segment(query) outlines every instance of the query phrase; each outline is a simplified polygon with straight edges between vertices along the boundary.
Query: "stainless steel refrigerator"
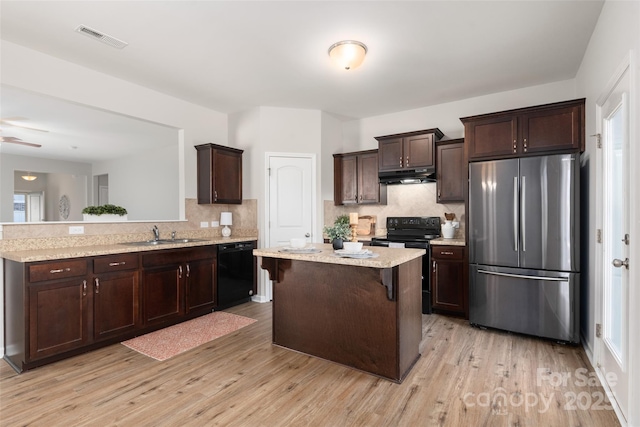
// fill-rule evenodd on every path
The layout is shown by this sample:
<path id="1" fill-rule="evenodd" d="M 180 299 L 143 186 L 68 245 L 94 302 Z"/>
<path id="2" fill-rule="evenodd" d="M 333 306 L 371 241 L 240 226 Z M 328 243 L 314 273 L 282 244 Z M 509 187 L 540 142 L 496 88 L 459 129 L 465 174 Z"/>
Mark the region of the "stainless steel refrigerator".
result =
<path id="1" fill-rule="evenodd" d="M 575 343 L 579 342 L 579 157 L 578 153 L 469 163 L 469 210 L 468 214 L 470 267 L 470 295 L 469 316 L 472 324 Z"/>

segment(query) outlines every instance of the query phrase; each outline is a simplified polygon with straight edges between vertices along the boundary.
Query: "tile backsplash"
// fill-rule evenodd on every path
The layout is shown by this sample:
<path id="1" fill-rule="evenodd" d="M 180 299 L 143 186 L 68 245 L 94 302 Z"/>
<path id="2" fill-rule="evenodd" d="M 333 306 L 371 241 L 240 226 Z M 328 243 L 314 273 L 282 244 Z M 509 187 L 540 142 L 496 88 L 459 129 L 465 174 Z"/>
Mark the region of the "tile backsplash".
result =
<path id="1" fill-rule="evenodd" d="M 446 221 L 444 213 L 455 213 L 455 221 L 460 221 L 460 228 L 456 230 L 455 238 L 464 238 L 466 216 L 464 203 L 452 203 L 442 204 L 436 203 L 436 183 L 426 183 L 422 184 L 390 185 L 387 189 L 387 205 L 365 205 L 335 206 L 333 200 L 324 200 L 324 225 L 331 225 L 337 216 L 356 212 L 360 215 L 373 215 L 377 216 L 376 235 L 386 235 L 386 218 L 390 216 L 435 216 L 440 217 L 442 222 Z"/>
<path id="2" fill-rule="evenodd" d="M 122 242 L 144 240 L 152 238 L 151 230 L 154 224 L 158 226 L 161 238 L 170 238 L 172 231 L 176 231 L 177 237 L 182 238 L 215 237 L 221 236 L 221 227 L 211 228 L 211 221 L 219 221 L 221 212 L 225 211 L 232 212 L 232 233 L 236 236 L 257 236 L 257 199 L 245 199 L 241 205 L 198 205 L 196 199 L 187 199 L 185 203 L 185 211 L 186 221 L 129 221 L 104 223 L 94 222 L 78 222 L 68 223 L 54 222 L 31 224 L 3 224 L 0 229 L 0 251 L 6 251 L 39 248 L 75 247 L 102 244 L 110 244 Z M 85 233 L 78 235 L 69 235 L 69 226 L 79 226 L 83 226 Z M 200 227 L 201 222 L 207 222 L 210 226 L 206 228 Z"/>

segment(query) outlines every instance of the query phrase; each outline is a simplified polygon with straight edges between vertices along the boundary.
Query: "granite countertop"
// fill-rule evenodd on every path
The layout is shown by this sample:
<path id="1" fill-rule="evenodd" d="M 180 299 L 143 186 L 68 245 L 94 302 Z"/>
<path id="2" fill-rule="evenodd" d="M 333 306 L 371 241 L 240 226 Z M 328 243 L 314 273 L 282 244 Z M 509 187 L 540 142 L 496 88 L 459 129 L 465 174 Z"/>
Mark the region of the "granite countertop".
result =
<path id="1" fill-rule="evenodd" d="M 423 249 L 415 249 L 376 247 L 364 247 L 378 256 L 371 258 L 353 258 L 341 257 L 335 254 L 332 245 L 328 244 L 312 244 L 312 246 L 322 252 L 316 253 L 306 254 L 283 251 L 284 247 L 280 247 L 259 249 L 254 249 L 253 254 L 257 256 L 273 258 L 287 259 L 307 261 L 322 263 L 348 265 L 378 268 L 388 268 L 396 266 L 422 256 L 427 252 Z"/>
<path id="2" fill-rule="evenodd" d="M 20 262 L 31 262 L 85 257 L 126 253 L 150 251 L 166 249 L 174 249 L 186 247 L 194 247 L 248 241 L 255 241 L 258 237 L 244 237 L 218 237 L 189 242 L 165 243 L 151 246 L 145 245 L 138 246 L 127 243 L 57 248 L 10 251 L 4 251 L 0 253 L 0 257 L 10 260 Z"/>
<path id="3" fill-rule="evenodd" d="M 433 245 L 454 246 L 466 246 L 466 242 L 464 238 L 454 238 L 450 239 L 442 237 L 430 240 L 430 244 Z"/>

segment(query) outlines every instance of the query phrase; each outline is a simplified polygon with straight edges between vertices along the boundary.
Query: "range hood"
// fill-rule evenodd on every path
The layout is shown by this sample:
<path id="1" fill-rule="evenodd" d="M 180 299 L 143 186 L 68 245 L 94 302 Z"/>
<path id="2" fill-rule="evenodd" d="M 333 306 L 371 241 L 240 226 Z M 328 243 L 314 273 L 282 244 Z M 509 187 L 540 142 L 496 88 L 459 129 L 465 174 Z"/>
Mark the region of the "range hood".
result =
<path id="1" fill-rule="evenodd" d="M 435 167 L 429 167 L 425 168 L 420 168 L 403 170 L 399 171 L 379 172 L 379 180 L 381 184 L 391 185 L 400 184 L 412 184 L 421 183 L 436 182 L 436 172 Z"/>

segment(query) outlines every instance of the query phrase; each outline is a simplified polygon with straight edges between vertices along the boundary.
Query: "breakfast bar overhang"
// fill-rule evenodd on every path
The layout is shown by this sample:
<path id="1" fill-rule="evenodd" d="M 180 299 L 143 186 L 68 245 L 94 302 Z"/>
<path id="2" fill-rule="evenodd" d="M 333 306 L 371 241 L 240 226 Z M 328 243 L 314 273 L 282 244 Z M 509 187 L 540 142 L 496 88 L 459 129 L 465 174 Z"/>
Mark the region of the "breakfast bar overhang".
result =
<path id="1" fill-rule="evenodd" d="M 422 336 L 421 294 L 423 249 L 372 248 L 375 258 L 348 258 L 335 255 L 331 245 L 318 245 L 318 253 L 293 253 L 276 248 L 254 250 L 254 255 L 262 258 L 261 267 L 267 271 L 273 283 L 273 344 L 344 365 L 396 382 L 402 382 L 420 356 L 419 347 Z"/>

